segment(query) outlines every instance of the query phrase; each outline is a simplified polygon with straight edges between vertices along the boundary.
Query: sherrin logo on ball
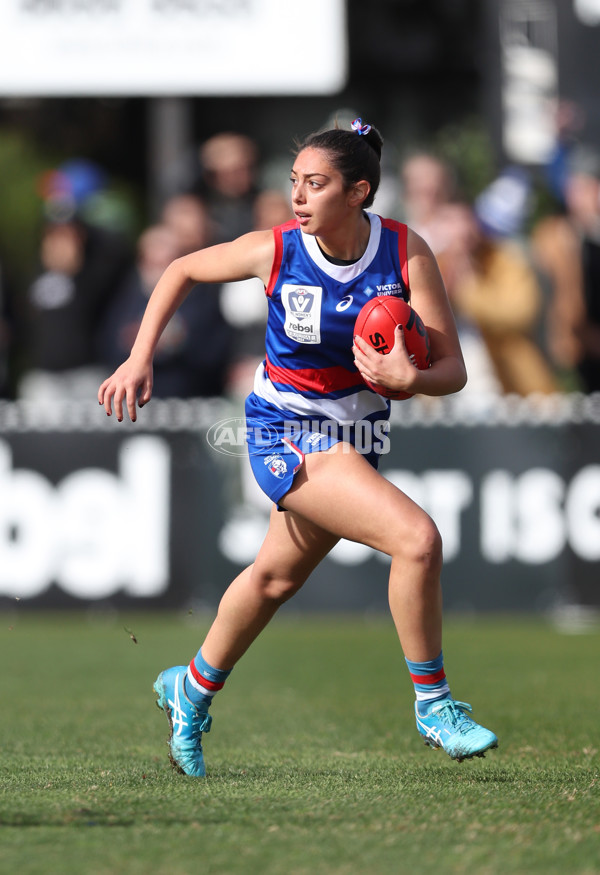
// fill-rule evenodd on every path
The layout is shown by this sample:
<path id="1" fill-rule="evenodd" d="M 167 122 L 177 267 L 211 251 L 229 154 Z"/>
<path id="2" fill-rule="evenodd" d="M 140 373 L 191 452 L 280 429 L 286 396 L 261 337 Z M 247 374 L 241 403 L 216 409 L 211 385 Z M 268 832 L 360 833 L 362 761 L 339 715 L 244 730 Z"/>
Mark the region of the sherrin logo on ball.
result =
<path id="1" fill-rule="evenodd" d="M 354 334 L 359 336 L 381 354 L 388 354 L 394 346 L 396 325 L 402 325 L 406 347 L 413 364 L 420 370 L 426 370 L 431 364 L 430 342 L 428 333 L 423 322 L 415 310 L 400 296 L 378 296 L 368 301 L 359 312 L 355 323 Z M 396 400 L 402 400 L 412 397 L 412 393 L 393 391 L 364 380 L 372 390 L 385 397 Z"/>

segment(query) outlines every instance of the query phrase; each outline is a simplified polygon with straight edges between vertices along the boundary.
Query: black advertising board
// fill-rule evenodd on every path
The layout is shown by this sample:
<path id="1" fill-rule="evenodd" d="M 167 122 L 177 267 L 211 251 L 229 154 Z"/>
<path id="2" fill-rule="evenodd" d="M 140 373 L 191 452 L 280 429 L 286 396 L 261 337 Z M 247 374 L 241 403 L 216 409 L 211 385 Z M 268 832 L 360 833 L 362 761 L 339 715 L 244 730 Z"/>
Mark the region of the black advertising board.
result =
<path id="1" fill-rule="evenodd" d="M 122 425 L 93 413 L 31 420 L 14 404 L 0 410 L 0 605 L 7 606 L 17 598 L 23 606 L 65 607 L 107 603 L 131 607 L 214 607 L 231 579 L 254 558 L 266 529 L 270 505 L 253 482 L 244 448 L 244 424 L 237 409 L 226 404 L 154 402 L 136 425 Z M 388 452 L 381 456 L 380 471 L 428 510 L 442 532 L 445 555 L 443 582 L 447 610 L 542 611 L 561 601 L 600 604 L 600 418 L 592 400 L 573 399 L 541 415 L 525 405 L 496 402 L 492 412 L 472 418 L 448 404 L 432 412 L 416 403 L 395 405 Z M 355 611 L 387 610 L 386 584 L 388 559 L 361 545 L 341 541 L 290 604 L 296 609 Z"/>

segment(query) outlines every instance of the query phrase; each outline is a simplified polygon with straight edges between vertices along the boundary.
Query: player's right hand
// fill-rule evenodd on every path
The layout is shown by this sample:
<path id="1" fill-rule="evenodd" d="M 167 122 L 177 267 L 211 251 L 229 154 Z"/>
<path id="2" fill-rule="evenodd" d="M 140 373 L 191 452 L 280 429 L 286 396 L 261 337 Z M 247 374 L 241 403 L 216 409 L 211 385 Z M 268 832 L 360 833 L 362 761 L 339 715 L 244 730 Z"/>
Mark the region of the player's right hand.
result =
<path id="1" fill-rule="evenodd" d="M 136 403 L 140 408 L 150 401 L 152 395 L 153 377 L 152 363 L 139 363 L 130 356 L 114 373 L 101 384 L 98 393 L 99 404 L 104 406 L 107 415 L 111 416 L 114 408 L 117 420 L 121 423 L 124 415 L 123 409 L 124 402 L 132 422 L 136 422 Z"/>

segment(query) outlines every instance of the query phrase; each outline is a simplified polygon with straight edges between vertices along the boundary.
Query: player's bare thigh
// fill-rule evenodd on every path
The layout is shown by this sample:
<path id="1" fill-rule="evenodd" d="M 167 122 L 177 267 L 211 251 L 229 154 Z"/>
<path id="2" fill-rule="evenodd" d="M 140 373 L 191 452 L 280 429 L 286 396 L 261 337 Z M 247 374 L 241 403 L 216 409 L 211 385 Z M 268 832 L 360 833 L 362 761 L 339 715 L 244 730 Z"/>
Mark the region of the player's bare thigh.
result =
<path id="1" fill-rule="evenodd" d="M 381 475 L 350 445 L 340 442 L 324 452 L 308 454 L 289 491 L 281 501 L 282 505 L 337 536 L 367 544 L 392 556 L 402 544 L 408 545 L 412 542 L 431 540 L 433 546 L 439 536 L 433 522 L 423 509 Z"/>
<path id="2" fill-rule="evenodd" d="M 340 537 L 324 529 L 318 524 L 292 511 L 281 512 L 273 506 L 268 532 L 252 567 L 253 577 L 263 580 L 262 587 L 269 586 L 280 591 L 283 595 L 300 587 L 320 562 L 336 544 Z M 279 593 L 270 593 L 276 597 Z"/>

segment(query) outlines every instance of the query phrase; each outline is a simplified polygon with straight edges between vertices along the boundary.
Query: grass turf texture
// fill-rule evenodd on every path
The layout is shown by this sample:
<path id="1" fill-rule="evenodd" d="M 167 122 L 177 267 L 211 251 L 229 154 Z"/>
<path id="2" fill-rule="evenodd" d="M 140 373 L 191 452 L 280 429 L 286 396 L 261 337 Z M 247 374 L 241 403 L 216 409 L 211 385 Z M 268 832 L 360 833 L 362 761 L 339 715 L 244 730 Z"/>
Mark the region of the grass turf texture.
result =
<path id="1" fill-rule="evenodd" d="M 598 633 L 565 637 L 540 620 L 506 619 L 447 620 L 444 649 L 452 692 L 475 706 L 474 717 L 497 732 L 501 747 L 484 758 L 458 764 L 424 746 L 414 727 L 412 689 L 390 621 L 278 616 L 238 666 L 213 706 L 213 731 L 205 739 L 208 779 L 188 779 L 171 771 L 167 760 L 165 716 L 154 707 L 151 685 L 160 669 L 192 657 L 206 625 L 189 617 L 128 616 L 93 622 L 84 615 L 23 615 L 0 615 L 0 657 L 3 668 L 2 753 L 0 764 L 0 873 L 110 873 L 179 875 L 185 873 L 283 873 L 287 875 L 375 873 L 598 873 L 600 869 L 600 778 L 598 716 Z"/>

